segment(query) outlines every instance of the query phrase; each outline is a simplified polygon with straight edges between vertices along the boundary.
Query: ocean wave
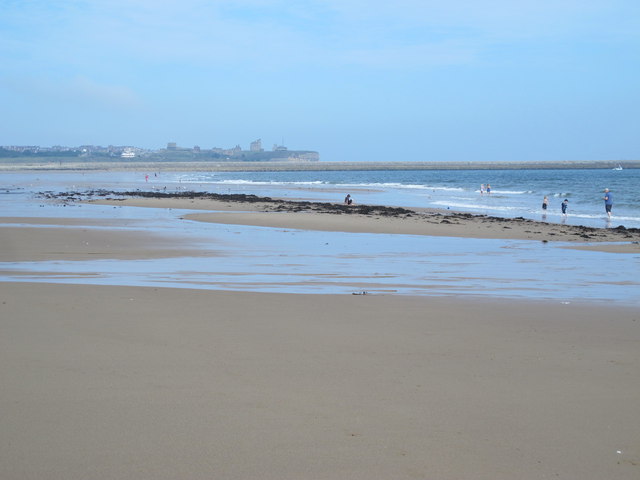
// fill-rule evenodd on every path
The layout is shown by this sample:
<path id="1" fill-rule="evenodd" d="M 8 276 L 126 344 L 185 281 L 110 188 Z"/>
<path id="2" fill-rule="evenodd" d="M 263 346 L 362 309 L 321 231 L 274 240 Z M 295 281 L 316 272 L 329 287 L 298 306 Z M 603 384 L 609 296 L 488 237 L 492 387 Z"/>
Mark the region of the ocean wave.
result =
<path id="1" fill-rule="evenodd" d="M 498 190 L 492 189 L 491 191 L 491 195 L 497 194 L 512 195 L 517 195 L 530 194 L 534 192 L 530 191 L 518 191 L 502 190 Z"/>
<path id="2" fill-rule="evenodd" d="M 466 190 L 458 187 L 449 187 L 415 184 L 407 184 L 392 182 L 343 183 L 324 181 L 264 181 L 240 179 L 216 179 L 208 176 L 200 178 L 191 176 L 187 178 L 183 177 L 179 178 L 179 183 L 210 184 L 239 185 L 256 186 L 315 186 L 322 185 L 349 188 L 360 188 L 367 189 L 371 188 L 420 190 L 439 191 L 457 191 L 460 192 Z"/>
<path id="3" fill-rule="evenodd" d="M 456 209 L 467 210 L 497 211 L 501 211 L 505 212 L 509 211 L 516 212 L 520 212 L 524 211 L 522 207 L 512 206 L 502 206 L 496 205 L 476 204 L 451 201 L 441 200 L 437 201 L 431 202 L 431 205 L 435 206 L 452 208 Z"/>
<path id="4" fill-rule="evenodd" d="M 224 185 L 236 185 L 259 186 L 298 186 L 321 185 L 329 185 L 329 183 L 321 181 L 307 181 L 303 182 L 299 181 L 295 182 L 279 181 L 260 181 L 250 180 L 232 179 L 222 180 L 208 179 L 204 180 L 189 178 L 191 179 L 180 179 L 181 183 L 201 184 Z"/>
<path id="5" fill-rule="evenodd" d="M 458 187 L 449 187 L 428 185 L 395 183 L 359 183 L 355 184 L 351 183 L 352 184 L 343 184 L 341 185 L 357 188 L 355 187 L 366 188 L 390 188 L 401 189 L 418 190 L 441 191 L 463 192 L 465 189 Z"/>
<path id="6" fill-rule="evenodd" d="M 215 183 L 229 185 L 247 185 L 266 186 L 292 186 L 329 185 L 329 182 L 319 181 L 297 181 L 293 182 L 285 181 L 265 181 L 243 180 L 237 180 L 230 179 L 214 182 Z"/>
<path id="7" fill-rule="evenodd" d="M 599 219 L 608 220 L 606 214 L 587 214 L 579 212 L 573 212 L 569 211 L 569 215 L 573 217 L 588 219 L 593 219 L 597 220 Z M 640 222 L 640 217 L 628 216 L 622 216 L 612 215 L 611 220 L 612 224 L 614 222 L 626 221 L 635 222 Z"/>

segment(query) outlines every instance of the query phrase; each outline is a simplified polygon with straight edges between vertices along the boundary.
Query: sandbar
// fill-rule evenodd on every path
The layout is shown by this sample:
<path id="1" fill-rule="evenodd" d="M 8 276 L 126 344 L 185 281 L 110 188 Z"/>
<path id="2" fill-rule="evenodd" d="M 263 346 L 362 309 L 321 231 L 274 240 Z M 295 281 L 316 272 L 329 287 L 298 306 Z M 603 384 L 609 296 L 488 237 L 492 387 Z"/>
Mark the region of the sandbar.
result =
<path id="1" fill-rule="evenodd" d="M 195 198 L 171 198 L 156 194 L 158 196 L 145 198 L 130 196 L 90 200 L 100 204 L 177 209 L 202 210 L 207 212 L 185 214 L 183 218 L 192 220 L 219 223 L 308 230 L 441 236 L 472 238 L 508 239 L 531 240 L 546 242 L 572 242 L 578 244 L 591 243 L 590 249 L 615 253 L 640 253 L 640 233 L 639 229 L 599 228 L 586 227 L 516 218 L 503 218 L 433 209 L 401 209 L 396 213 L 389 207 L 359 206 L 349 210 L 340 205 L 314 202 L 301 202 L 279 199 L 267 201 L 253 200 L 249 202 L 230 199 Z M 358 208 L 366 207 L 365 213 L 360 213 Z"/>

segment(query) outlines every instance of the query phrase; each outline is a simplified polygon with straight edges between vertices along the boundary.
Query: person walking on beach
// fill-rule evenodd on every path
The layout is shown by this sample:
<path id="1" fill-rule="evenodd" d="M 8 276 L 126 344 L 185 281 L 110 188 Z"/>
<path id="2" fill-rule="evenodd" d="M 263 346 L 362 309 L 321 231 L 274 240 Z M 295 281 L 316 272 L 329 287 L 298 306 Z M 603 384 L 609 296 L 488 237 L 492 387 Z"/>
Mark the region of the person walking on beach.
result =
<path id="1" fill-rule="evenodd" d="M 613 197 L 611 193 L 608 188 L 605 188 L 604 191 L 605 197 L 604 195 L 603 199 L 605 202 L 605 210 L 607 214 L 609 219 L 611 218 L 611 212 L 613 204 Z"/>
<path id="2" fill-rule="evenodd" d="M 567 216 L 568 200 L 569 199 L 564 199 L 564 200 L 561 205 L 562 214 L 565 218 Z"/>

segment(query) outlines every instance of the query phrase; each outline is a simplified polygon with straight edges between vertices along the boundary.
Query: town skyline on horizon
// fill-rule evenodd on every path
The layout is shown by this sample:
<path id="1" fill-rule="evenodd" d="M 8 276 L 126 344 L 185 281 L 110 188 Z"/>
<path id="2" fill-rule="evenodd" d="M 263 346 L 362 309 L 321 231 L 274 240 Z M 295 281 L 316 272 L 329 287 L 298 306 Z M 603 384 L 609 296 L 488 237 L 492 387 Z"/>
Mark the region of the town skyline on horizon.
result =
<path id="1" fill-rule="evenodd" d="M 72 145 L 63 145 L 58 143 L 47 145 L 24 145 L 12 144 L 0 145 L 0 149 L 12 150 L 16 151 L 34 149 L 47 149 L 51 150 L 70 149 L 95 148 L 106 149 L 113 148 L 118 149 L 131 148 L 143 150 L 156 151 L 175 148 L 182 149 L 224 150 L 222 147 L 213 146 L 209 148 L 198 145 L 189 146 L 179 145 L 175 142 L 165 142 L 165 147 L 141 147 L 135 144 L 120 144 L 108 143 L 104 145 L 98 144 L 83 143 Z M 262 148 L 261 139 L 257 139 L 249 143 L 249 148 L 245 150 L 251 150 L 253 145 L 260 145 L 256 148 Z M 279 144 L 273 143 L 272 150 L 280 149 L 289 150 L 283 143 Z M 236 143 L 234 147 L 230 147 L 227 149 L 239 148 L 243 150 L 241 143 Z"/>

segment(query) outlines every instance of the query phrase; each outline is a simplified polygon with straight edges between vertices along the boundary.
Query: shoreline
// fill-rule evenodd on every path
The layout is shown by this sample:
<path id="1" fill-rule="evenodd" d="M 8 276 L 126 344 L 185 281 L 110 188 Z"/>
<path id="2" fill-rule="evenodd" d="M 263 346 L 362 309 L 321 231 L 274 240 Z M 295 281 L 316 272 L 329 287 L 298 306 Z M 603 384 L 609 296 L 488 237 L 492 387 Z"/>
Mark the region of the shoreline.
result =
<path id="1" fill-rule="evenodd" d="M 358 233 L 377 233 L 495 239 L 512 239 L 548 242 L 569 242 L 577 244 L 596 243 L 588 249 L 617 253 L 640 253 L 640 229 L 613 228 L 609 229 L 550 223 L 519 218 L 513 219 L 431 209 L 414 209 L 368 205 L 347 205 L 322 202 L 295 201 L 236 194 L 232 195 L 190 192 L 174 193 L 146 192 L 106 192 L 102 191 L 89 194 L 64 194 L 65 201 L 86 201 L 100 204 L 155 208 L 202 210 L 210 212 L 184 214 L 184 219 L 216 223 L 323 231 L 336 231 Z M 608 243 L 623 243 L 618 245 L 605 245 Z"/>

